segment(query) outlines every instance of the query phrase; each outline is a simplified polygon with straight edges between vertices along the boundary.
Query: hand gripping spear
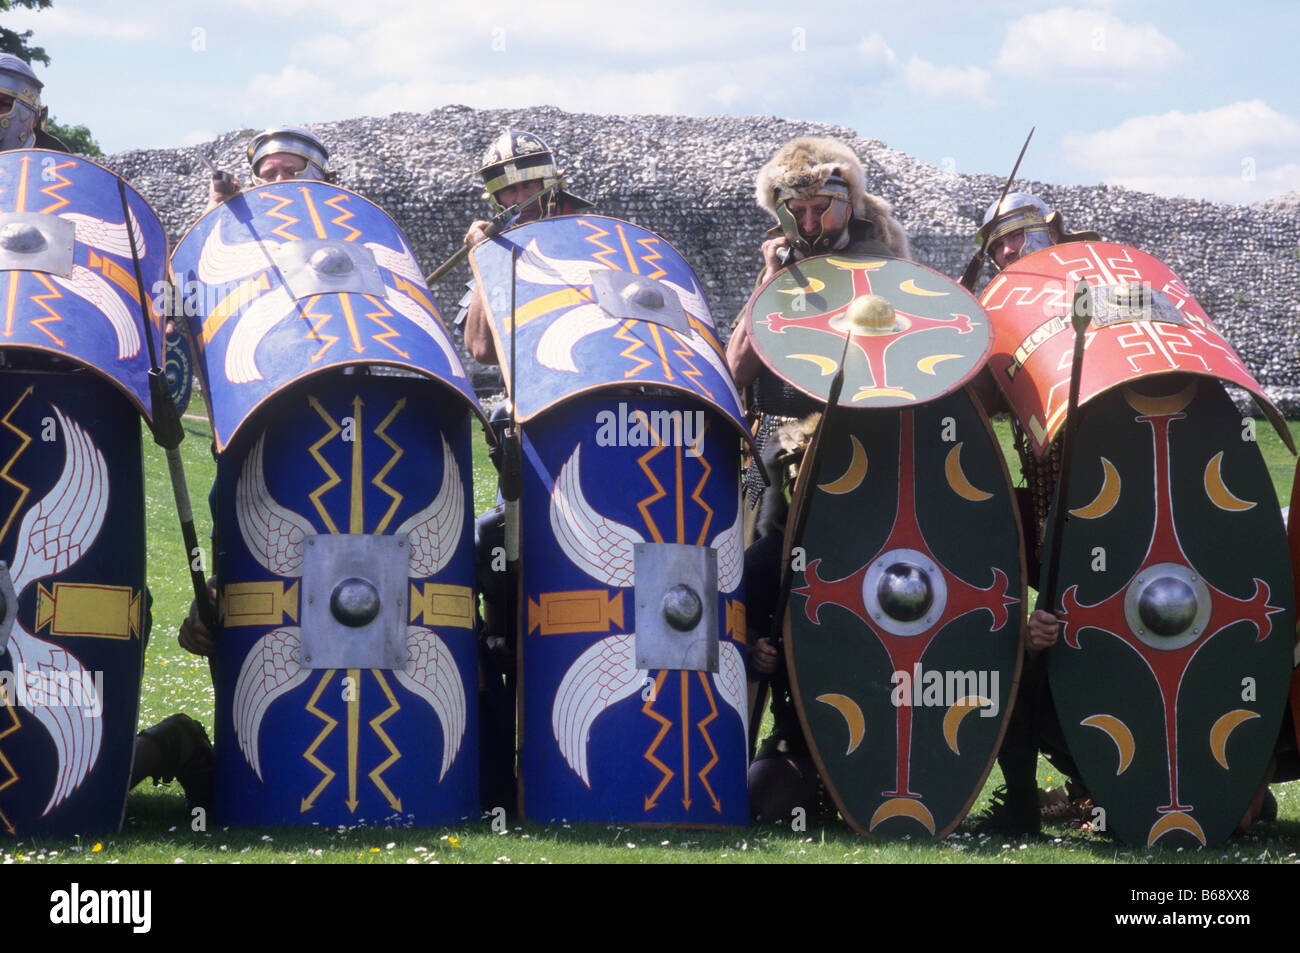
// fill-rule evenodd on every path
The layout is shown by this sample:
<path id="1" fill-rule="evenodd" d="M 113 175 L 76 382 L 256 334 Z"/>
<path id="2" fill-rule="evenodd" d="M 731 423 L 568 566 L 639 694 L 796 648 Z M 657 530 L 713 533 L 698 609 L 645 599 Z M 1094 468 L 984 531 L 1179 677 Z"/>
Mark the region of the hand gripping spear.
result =
<path id="1" fill-rule="evenodd" d="M 539 192 L 523 202 L 500 211 L 490 220 L 488 232 L 490 236 L 501 230 L 531 206 L 552 195 L 560 187 L 558 182 Z M 431 286 L 438 281 L 464 258 L 470 250 L 468 246 L 463 246 L 426 277 L 426 283 Z"/>
<path id="2" fill-rule="evenodd" d="M 214 609 L 202 570 L 201 549 L 198 543 L 179 444 L 184 439 L 184 431 L 163 370 L 159 365 L 148 298 L 144 287 L 138 251 L 124 181 L 119 176 L 118 185 L 124 221 L 130 246 L 139 302 L 150 359 L 149 386 L 152 407 L 151 426 L 155 442 L 165 450 L 166 457 L 200 619 L 210 632 L 217 632 Z"/>
<path id="3" fill-rule="evenodd" d="M 1036 608 L 1056 614 L 1057 594 L 1062 535 L 1067 515 L 1068 493 L 1073 447 L 1078 425 L 1078 408 L 1086 329 L 1089 325 L 1091 308 L 1087 282 L 1082 280 L 1077 283 L 1072 305 L 1071 321 L 1075 335 L 1067 413 L 1061 447 L 1060 470 L 1056 488 L 1052 518 L 1046 537 L 1050 542 L 1046 573 L 1038 597 Z"/>
<path id="4" fill-rule="evenodd" d="M 802 465 L 798 482 L 802 484 L 802 492 L 797 495 L 797 507 L 790 516 L 782 558 L 778 597 L 769 636 L 773 644 L 780 645 L 793 577 L 791 566 L 791 553 L 801 545 L 809 509 L 822 462 L 821 439 L 842 392 L 848 348 L 853 335 L 852 326 L 850 321 L 836 372 L 829 389 L 826 408 L 810 442 Z M 753 759 L 771 682 L 771 675 L 762 675 L 759 679 L 749 722 L 749 758 Z M 779 491 L 779 487 L 770 487 L 768 492 Z"/>
<path id="5" fill-rule="evenodd" d="M 964 271 L 960 281 L 961 285 L 969 291 L 973 291 L 984 263 L 990 239 L 993 230 L 991 226 L 985 231 L 980 247 Z M 1027 137 L 999 198 L 994 207 L 995 215 L 1015 179 L 1020 164 L 1023 158 L 1036 127 L 1032 127 Z"/>

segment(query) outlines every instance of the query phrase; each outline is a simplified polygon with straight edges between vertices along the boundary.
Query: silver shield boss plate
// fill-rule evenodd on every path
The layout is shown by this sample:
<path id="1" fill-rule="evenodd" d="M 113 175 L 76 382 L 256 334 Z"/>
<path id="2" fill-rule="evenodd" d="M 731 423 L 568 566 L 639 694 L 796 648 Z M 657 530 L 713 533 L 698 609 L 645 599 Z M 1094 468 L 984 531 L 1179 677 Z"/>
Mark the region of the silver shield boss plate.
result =
<path id="1" fill-rule="evenodd" d="M 634 549 L 635 585 L 635 647 L 637 668 L 649 669 L 718 672 L 717 558 L 711 547 L 661 543 L 636 543 Z"/>
<path id="2" fill-rule="evenodd" d="M 403 669 L 407 660 L 406 617 L 408 602 L 409 545 L 406 536 L 379 536 L 352 534 L 326 534 L 306 537 L 304 541 L 302 636 L 302 666 L 311 669 Z"/>

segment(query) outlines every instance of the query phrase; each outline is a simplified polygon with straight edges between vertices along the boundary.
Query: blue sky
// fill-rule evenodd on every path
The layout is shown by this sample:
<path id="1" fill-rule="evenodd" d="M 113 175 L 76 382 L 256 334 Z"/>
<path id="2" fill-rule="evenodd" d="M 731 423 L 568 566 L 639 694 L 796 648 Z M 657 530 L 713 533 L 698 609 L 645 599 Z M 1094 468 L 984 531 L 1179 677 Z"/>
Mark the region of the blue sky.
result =
<path id="1" fill-rule="evenodd" d="M 760 114 L 837 123 L 951 171 L 1006 174 L 1031 124 L 1038 128 L 1021 170 L 1025 177 L 1064 184 L 1105 182 L 1170 195 L 1248 203 L 1300 188 L 1300 85 L 1295 44 L 1300 35 L 1300 3 L 1145 0 L 1080 0 L 1059 4 L 931 0 L 843 3 L 657 1 L 625 8 L 587 0 L 511 4 L 487 0 L 415 3 L 408 0 L 101 0 L 58 0 L 45 12 L 14 11 L 3 22 L 12 29 L 32 29 L 53 60 L 37 73 L 47 82 L 45 100 L 62 121 L 88 124 L 106 151 L 197 143 L 232 129 L 428 110 L 454 102 L 480 108 L 550 104 L 567 110 L 603 113 Z"/>

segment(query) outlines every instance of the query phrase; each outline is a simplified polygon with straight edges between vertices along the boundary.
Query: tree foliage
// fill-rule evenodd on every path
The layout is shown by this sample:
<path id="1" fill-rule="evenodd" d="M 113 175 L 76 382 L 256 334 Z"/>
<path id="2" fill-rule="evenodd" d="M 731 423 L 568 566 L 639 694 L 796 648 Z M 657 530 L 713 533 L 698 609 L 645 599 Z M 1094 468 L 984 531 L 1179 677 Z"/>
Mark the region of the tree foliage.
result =
<path id="1" fill-rule="evenodd" d="M 43 47 L 31 46 L 29 42 L 33 34 L 30 29 L 21 34 L 0 25 L 0 52 L 15 54 L 29 63 L 36 61 L 48 66 L 50 61 Z M 44 9 L 52 6 L 52 0 L 0 0 L 0 13 L 5 13 L 16 7 L 31 9 Z"/>
<path id="2" fill-rule="evenodd" d="M 53 116 L 48 116 L 44 124 L 45 131 L 55 136 L 64 142 L 69 148 L 73 152 L 93 157 L 101 157 L 103 153 L 99 145 L 88 128 L 84 125 L 65 125 L 58 122 Z"/>

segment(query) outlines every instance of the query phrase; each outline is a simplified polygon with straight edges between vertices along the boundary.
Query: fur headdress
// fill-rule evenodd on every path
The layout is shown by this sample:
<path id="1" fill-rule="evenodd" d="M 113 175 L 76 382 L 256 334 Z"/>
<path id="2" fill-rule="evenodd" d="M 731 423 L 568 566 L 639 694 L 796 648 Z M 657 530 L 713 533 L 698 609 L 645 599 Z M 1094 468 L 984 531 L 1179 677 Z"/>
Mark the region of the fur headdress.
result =
<path id="1" fill-rule="evenodd" d="M 885 200 L 866 191 L 865 171 L 857 155 L 842 142 L 830 138 L 800 137 L 782 146 L 760 170 L 756 179 L 756 197 L 759 205 L 776 218 L 779 203 L 794 198 L 813 198 L 832 175 L 839 176 L 847 183 L 852 204 L 853 217 L 874 224 L 876 237 L 898 257 L 907 258 L 910 253 L 907 237 L 900 223 L 893 218 L 891 205 Z"/>

